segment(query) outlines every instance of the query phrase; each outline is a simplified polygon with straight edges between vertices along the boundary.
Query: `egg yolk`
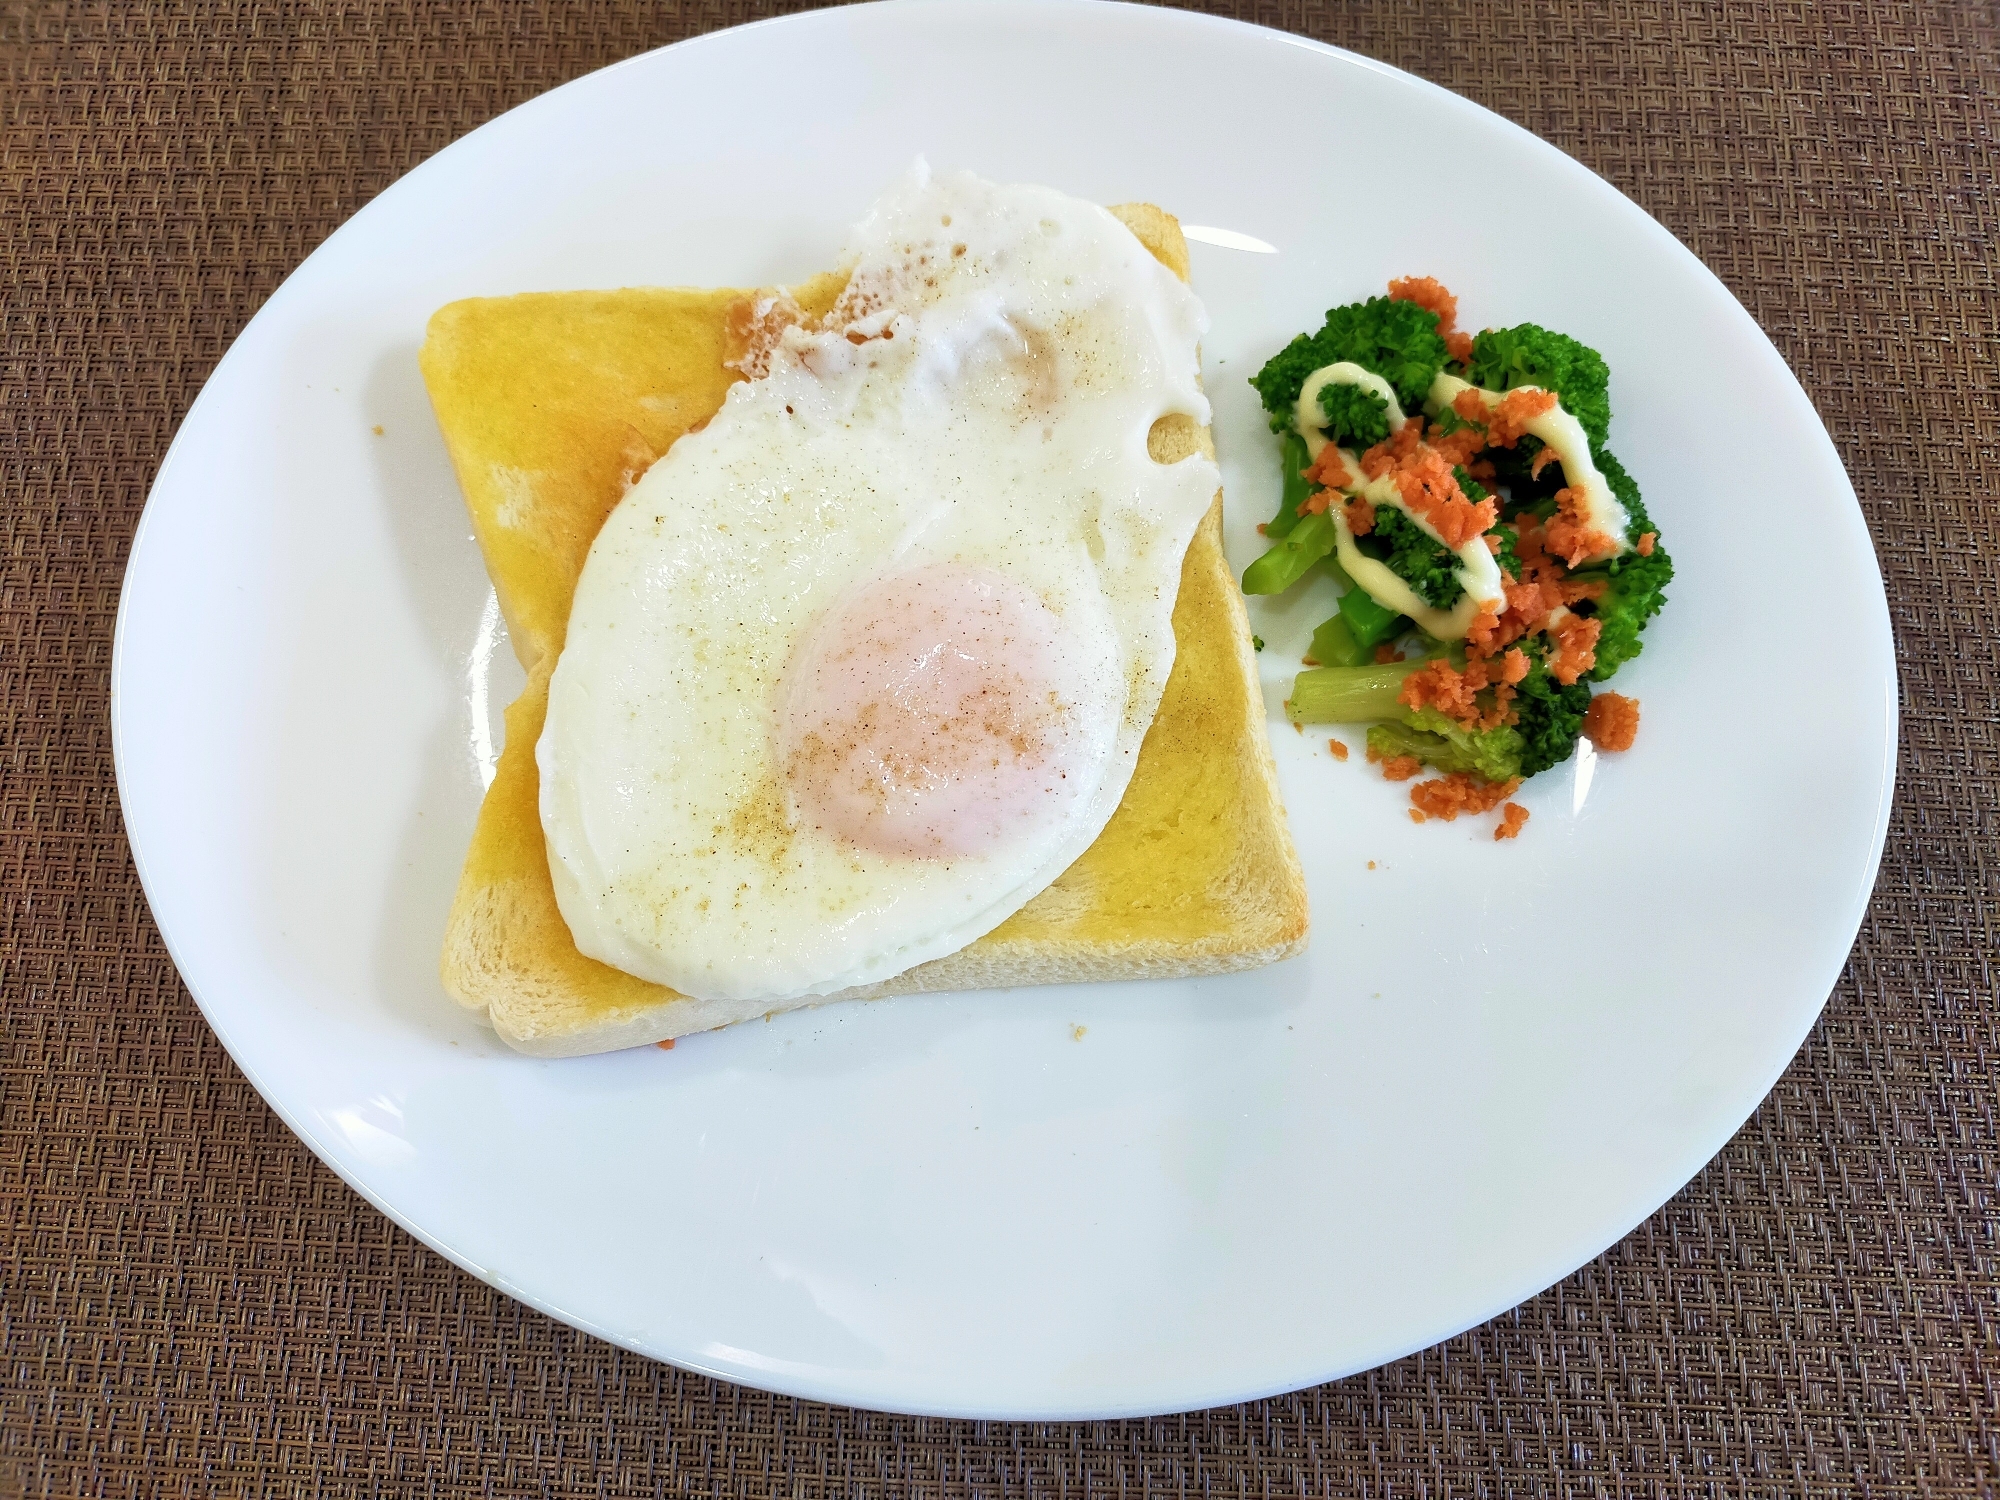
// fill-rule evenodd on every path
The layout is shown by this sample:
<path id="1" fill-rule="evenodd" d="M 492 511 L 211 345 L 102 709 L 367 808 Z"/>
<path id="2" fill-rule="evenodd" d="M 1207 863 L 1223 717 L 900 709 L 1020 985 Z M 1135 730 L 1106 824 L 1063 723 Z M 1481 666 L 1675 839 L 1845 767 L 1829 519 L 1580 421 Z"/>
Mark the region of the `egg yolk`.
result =
<path id="1" fill-rule="evenodd" d="M 805 639 L 789 671 L 780 714 L 781 756 L 793 811 L 800 824 L 876 853 L 927 858 L 984 855 L 1052 822 L 1084 791 L 1085 755 L 1074 729 L 1075 672 L 1063 647 L 1060 619 L 1033 591 L 990 569 L 940 562 L 876 579 L 834 609 Z"/>

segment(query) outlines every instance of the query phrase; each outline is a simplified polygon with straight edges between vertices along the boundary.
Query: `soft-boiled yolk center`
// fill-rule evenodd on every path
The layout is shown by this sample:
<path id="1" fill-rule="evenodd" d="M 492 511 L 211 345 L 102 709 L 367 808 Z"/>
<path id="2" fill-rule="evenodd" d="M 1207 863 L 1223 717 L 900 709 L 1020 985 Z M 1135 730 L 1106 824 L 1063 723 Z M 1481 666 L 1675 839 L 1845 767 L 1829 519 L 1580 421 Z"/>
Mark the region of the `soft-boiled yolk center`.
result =
<path id="1" fill-rule="evenodd" d="M 780 724 L 782 758 L 794 811 L 804 825 L 879 854 L 950 858 L 986 853 L 1056 816 L 1083 792 L 1082 750 L 1074 731 L 1074 670 L 1062 645 L 1061 619 L 1031 590 L 990 569 L 943 562 L 879 578 L 837 607 L 808 635 L 789 670 Z"/>

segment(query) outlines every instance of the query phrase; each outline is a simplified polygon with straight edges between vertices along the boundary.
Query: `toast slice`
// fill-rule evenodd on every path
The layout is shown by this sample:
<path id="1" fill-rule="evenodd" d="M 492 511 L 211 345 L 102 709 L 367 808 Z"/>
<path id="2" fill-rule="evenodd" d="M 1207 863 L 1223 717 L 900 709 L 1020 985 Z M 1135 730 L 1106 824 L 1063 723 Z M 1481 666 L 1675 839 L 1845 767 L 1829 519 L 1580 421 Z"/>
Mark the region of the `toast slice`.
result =
<path id="1" fill-rule="evenodd" d="M 431 318 L 421 368 L 528 686 L 506 713 L 505 746 L 479 815 L 445 936 L 440 975 L 449 994 L 486 1017 L 510 1046 L 540 1056 L 578 1055 L 656 1042 L 771 1012 L 770 1002 L 698 1001 L 581 955 L 556 903 L 540 821 L 536 744 L 576 582 L 595 534 L 631 482 L 679 437 L 717 411 L 731 382 L 756 292 L 635 289 L 462 300 Z M 1188 549 L 1173 617 L 1177 658 L 1124 799 L 1100 837 L 1059 879 L 996 929 L 961 950 L 877 985 L 774 1007 L 885 994 L 1223 973 L 1262 965 L 1303 951 L 1307 929 L 1306 889 L 1280 804 L 1244 604 L 1222 549 L 1220 493 Z M 1161 262 L 1186 281 L 1188 258 L 1177 220 L 1140 204 L 1112 209 Z M 1149 448 L 1162 462 L 1213 449 L 1208 431 L 1183 418 L 1156 424 Z M 792 290 L 806 312 L 824 313 L 845 283 L 832 273 Z"/>

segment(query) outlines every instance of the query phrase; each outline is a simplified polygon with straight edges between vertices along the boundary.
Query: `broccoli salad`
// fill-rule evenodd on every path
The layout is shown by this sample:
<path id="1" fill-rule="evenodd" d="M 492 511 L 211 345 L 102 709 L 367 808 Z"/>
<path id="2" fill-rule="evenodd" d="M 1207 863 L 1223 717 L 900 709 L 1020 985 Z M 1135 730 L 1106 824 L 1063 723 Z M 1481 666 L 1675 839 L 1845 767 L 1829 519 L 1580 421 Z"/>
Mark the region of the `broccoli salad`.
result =
<path id="1" fill-rule="evenodd" d="M 1392 781 L 1439 773 L 1410 788 L 1413 821 L 1502 809 L 1494 838 L 1514 838 L 1529 815 L 1510 799 L 1524 780 L 1568 759 L 1585 735 L 1599 751 L 1628 749 L 1638 731 L 1638 702 L 1598 688 L 1641 651 L 1644 626 L 1662 608 L 1673 569 L 1632 477 L 1609 449 L 1609 370 L 1598 352 L 1533 323 L 1471 335 L 1456 330 L 1456 298 L 1427 276 L 1390 282 L 1389 295 L 1331 309 L 1321 330 L 1296 337 L 1251 380 L 1281 438 L 1282 503 L 1263 531 L 1273 544 L 1243 575 L 1246 594 L 1279 594 L 1320 568 L 1344 588 L 1337 611 L 1318 628 L 1285 708 L 1295 724 L 1367 723 L 1367 756 Z"/>

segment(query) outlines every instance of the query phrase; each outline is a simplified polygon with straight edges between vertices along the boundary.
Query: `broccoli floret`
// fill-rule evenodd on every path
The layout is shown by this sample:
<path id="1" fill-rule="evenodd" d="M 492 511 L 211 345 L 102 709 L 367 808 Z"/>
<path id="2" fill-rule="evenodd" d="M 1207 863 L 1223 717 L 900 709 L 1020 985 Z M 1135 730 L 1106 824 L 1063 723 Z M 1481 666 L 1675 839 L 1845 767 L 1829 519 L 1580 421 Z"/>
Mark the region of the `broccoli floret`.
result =
<path id="1" fill-rule="evenodd" d="M 1664 590 L 1674 575 L 1672 559 L 1656 540 L 1650 556 L 1627 552 L 1603 564 L 1578 571 L 1575 576 L 1582 580 L 1603 579 L 1607 591 L 1595 601 L 1578 604 L 1577 613 L 1596 616 L 1603 623 L 1590 680 L 1604 682 L 1642 650 L 1641 631 L 1666 602 Z M 1642 536 L 1654 530 L 1635 480 L 1608 448 L 1595 448 L 1592 455 L 1607 483 L 1628 513 L 1627 540 L 1636 545 Z"/>
<path id="2" fill-rule="evenodd" d="M 1528 675 L 1517 687 L 1514 701 L 1517 723 L 1486 730 L 1471 730 L 1431 708 L 1414 712 L 1403 707 L 1395 720 L 1370 727 L 1368 744 L 1378 755 L 1411 754 L 1442 773 L 1467 772 L 1492 782 L 1531 777 L 1571 757 L 1580 734 L 1592 691 L 1583 681 L 1566 687 L 1549 675 L 1538 647 L 1523 643 L 1531 663 Z"/>
<path id="3" fill-rule="evenodd" d="M 1575 606 L 1579 614 L 1594 615 L 1603 625 L 1595 650 L 1596 662 L 1589 676 L 1592 681 L 1608 681 L 1623 664 L 1639 655 L 1644 645 L 1640 637 L 1648 621 L 1666 602 L 1664 590 L 1674 573 L 1672 560 L 1665 550 L 1656 546 L 1650 557 L 1627 552 L 1601 566 L 1580 570 L 1573 576 L 1581 580 L 1604 579 L 1607 591 L 1598 598 Z"/>
<path id="4" fill-rule="evenodd" d="M 1375 506 L 1373 530 L 1356 544 L 1369 555 L 1382 562 L 1432 607 L 1445 611 L 1457 605 L 1465 593 L 1459 574 L 1463 564 L 1456 554 L 1429 535 L 1399 508 L 1388 504 Z M 1519 577 L 1520 565 L 1516 550 L 1516 532 L 1502 525 L 1494 530 L 1501 544 L 1495 558 L 1510 576 Z M 1461 466 L 1453 471 L 1467 498 L 1477 504 L 1489 495 Z"/>
<path id="5" fill-rule="evenodd" d="M 1380 297 L 1331 309 L 1320 332 L 1298 335 L 1251 379 L 1270 415 L 1274 432 L 1290 424 L 1303 383 L 1315 371 L 1331 363 L 1351 361 L 1388 380 L 1406 410 L 1418 407 L 1447 358 L 1446 344 L 1436 331 L 1437 315 L 1413 303 Z"/>
<path id="6" fill-rule="evenodd" d="M 1638 484 L 1608 447 L 1599 444 L 1593 446 L 1592 457 L 1613 493 L 1627 511 L 1630 520 L 1627 530 L 1627 539 L 1636 545 L 1641 535 L 1654 529 L 1644 505 Z"/>
<path id="7" fill-rule="evenodd" d="M 1664 588 L 1674 574 L 1672 559 L 1659 544 L 1636 481 L 1607 446 L 1593 446 L 1593 460 L 1629 516 L 1626 539 L 1636 546 L 1642 536 L 1653 531 L 1656 540 L 1650 557 L 1628 552 L 1603 564 L 1579 570 L 1574 576 L 1584 581 L 1602 579 L 1607 591 L 1597 600 L 1576 605 L 1578 614 L 1597 616 L 1603 623 L 1590 680 L 1604 682 L 1641 651 L 1640 633 L 1665 602 Z M 1546 465 L 1542 481 L 1529 482 L 1522 454 L 1533 440 L 1524 438 L 1518 450 L 1492 450 L 1501 478 L 1509 484 L 1513 502 L 1505 511 L 1510 522 L 1526 514 L 1546 519 L 1554 511 L 1553 492 L 1562 482 L 1559 465 Z M 1512 575 L 1519 575 L 1510 534 L 1503 525 L 1502 567 Z"/>
<path id="8" fill-rule="evenodd" d="M 1493 781 L 1532 776 L 1571 757 L 1591 698 L 1591 689 L 1583 680 L 1565 687 L 1548 674 L 1541 644 L 1531 639 L 1519 643 L 1529 662 L 1528 675 L 1515 687 L 1515 724 L 1490 731 L 1470 731 L 1431 709 L 1413 711 L 1400 702 L 1403 683 L 1421 662 L 1345 668 L 1323 667 L 1298 673 L 1287 706 L 1290 717 L 1300 723 L 1371 722 L 1390 731 L 1380 740 L 1370 731 L 1370 745 L 1380 753 L 1411 754 L 1444 772 L 1468 771 Z"/>
<path id="9" fill-rule="evenodd" d="M 1529 323 L 1508 329 L 1490 329 L 1477 335 L 1465 377 L 1476 385 L 1499 391 L 1528 384 L 1557 392 L 1565 410 L 1577 418 L 1595 447 L 1606 443 L 1611 415 L 1608 393 L 1609 369 L 1598 352 L 1567 336 Z"/>
<path id="10" fill-rule="evenodd" d="M 1485 455 L 1494 465 L 1498 482 L 1506 486 L 1510 498 L 1502 504 L 1509 517 L 1524 510 L 1534 510 L 1546 517 L 1554 508 L 1547 503 L 1568 481 L 1559 459 L 1544 465 L 1539 476 L 1532 475 L 1534 461 L 1545 446 L 1534 436 L 1523 436 L 1513 449 L 1490 448 Z M 1634 524 L 1629 529 L 1629 539 L 1636 541 L 1639 535 L 1652 528 L 1639 493 L 1639 487 L 1614 454 L 1600 442 L 1592 444 L 1592 458 L 1615 495 L 1623 502 Z"/>
<path id="11" fill-rule="evenodd" d="M 1505 487 L 1507 497 L 1502 502 L 1502 512 L 1510 519 L 1524 511 L 1537 511 L 1545 516 L 1554 512 L 1553 497 L 1565 482 L 1560 462 L 1552 461 L 1544 465 L 1539 475 L 1532 475 L 1533 462 L 1544 446 L 1540 440 L 1531 436 L 1522 436 L 1513 448 L 1491 448 L 1483 455 L 1495 466 L 1496 482 Z"/>
<path id="12" fill-rule="evenodd" d="M 1345 383 L 1329 383 L 1320 389 L 1318 401 L 1325 420 L 1325 429 L 1328 440 L 1338 445 L 1364 450 L 1386 439 L 1390 433 L 1386 403 L 1379 394 Z"/>
<path id="13" fill-rule="evenodd" d="M 1508 577 L 1519 579 L 1520 567 L 1517 546 L 1518 531 L 1512 526 L 1498 523 L 1485 534 L 1499 543 L 1494 552 L 1496 561 Z M 1490 498 L 1491 492 L 1472 478 L 1463 466 L 1455 466 L 1453 471 L 1455 479 L 1468 500 L 1475 504 Z"/>
<path id="14" fill-rule="evenodd" d="M 1598 617 L 1603 623 L 1590 680 L 1604 682 L 1641 651 L 1640 631 L 1665 602 L 1664 588 L 1674 574 L 1672 559 L 1660 545 L 1635 481 L 1609 448 L 1597 447 L 1592 455 L 1607 483 L 1628 513 L 1627 540 L 1635 545 L 1650 530 L 1656 538 L 1650 557 L 1627 552 L 1608 562 L 1578 570 L 1574 576 L 1581 581 L 1603 580 L 1607 591 L 1595 601 L 1584 601 L 1574 606 L 1578 614 Z M 1546 520 L 1554 512 L 1553 491 L 1561 483 L 1559 465 L 1547 465 L 1540 486 L 1528 484 L 1524 466 L 1516 462 L 1520 472 L 1509 480 L 1515 503 L 1505 509 L 1509 522 L 1530 515 Z M 1504 524 L 1496 530 L 1505 539 L 1499 559 L 1504 570 L 1518 577 L 1512 531 Z M 1503 479 L 1510 479 L 1506 450 L 1493 451 Z"/>
<path id="15" fill-rule="evenodd" d="M 1548 672 L 1539 646 L 1530 640 L 1521 644 L 1531 663 L 1528 675 L 1517 687 L 1513 704 L 1523 745 L 1519 775 L 1530 777 L 1568 759 L 1573 753 L 1591 697 L 1591 690 L 1583 680 L 1564 687 Z"/>
<path id="16" fill-rule="evenodd" d="M 1456 574 L 1462 565 L 1454 553 L 1439 543 L 1394 505 L 1380 504 L 1374 508 L 1374 527 L 1367 536 L 1357 539 L 1357 546 L 1390 569 L 1435 609 L 1450 609 L 1463 597 L 1464 589 Z"/>
<path id="17" fill-rule="evenodd" d="M 1439 407 L 1434 413 L 1427 412 L 1429 427 L 1429 437 L 1445 436 L 1464 428 L 1479 425 L 1468 421 L 1459 415 L 1455 409 L 1447 405 Z"/>
<path id="18" fill-rule="evenodd" d="M 1370 752 L 1378 758 L 1411 755 L 1443 773 L 1466 772 L 1492 782 L 1504 782 L 1520 774 L 1524 744 L 1521 734 L 1512 725 L 1474 731 L 1431 708 L 1413 713 L 1406 712 L 1402 720 L 1371 725 L 1366 738 Z"/>

